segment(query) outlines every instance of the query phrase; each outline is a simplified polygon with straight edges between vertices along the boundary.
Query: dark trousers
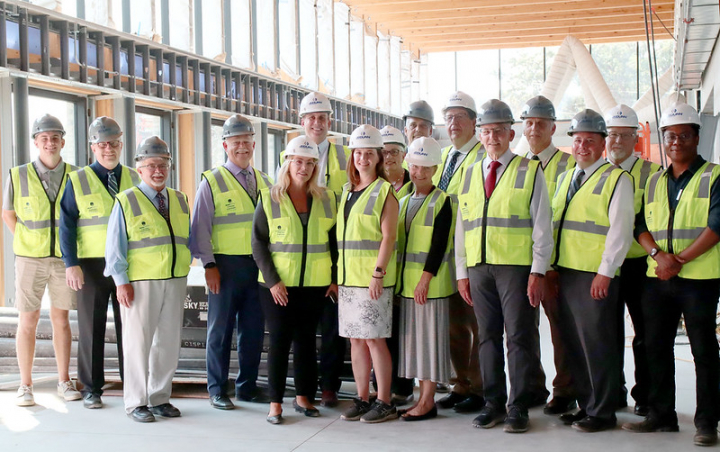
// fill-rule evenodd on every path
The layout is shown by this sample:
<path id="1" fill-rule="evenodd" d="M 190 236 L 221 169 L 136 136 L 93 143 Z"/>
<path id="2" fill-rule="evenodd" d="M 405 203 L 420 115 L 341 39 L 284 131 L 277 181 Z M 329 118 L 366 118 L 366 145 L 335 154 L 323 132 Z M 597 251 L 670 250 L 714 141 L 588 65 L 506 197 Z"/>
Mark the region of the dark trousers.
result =
<path id="1" fill-rule="evenodd" d="M 237 326 L 237 350 L 239 370 L 235 383 L 236 396 L 253 397 L 257 391 L 256 383 L 262 350 L 265 324 L 262 309 L 258 300 L 258 269 L 252 257 L 248 256 L 214 255 L 220 275 L 220 294 L 209 293 L 206 352 L 208 391 L 211 397 L 225 393 L 228 376 L 233 332 Z"/>
<path id="2" fill-rule="evenodd" d="M 503 408 L 507 405 L 528 408 L 533 398 L 534 373 L 540 364 L 536 349 L 539 345 L 538 318 L 538 310 L 530 305 L 527 295 L 527 285 L 530 272 L 530 266 L 488 265 L 482 264 L 468 269 L 473 306 L 478 325 L 479 341 L 479 359 L 485 399 L 496 408 Z M 510 386 L 510 393 L 508 397 L 505 369 L 504 336 L 507 332 L 507 349 Z"/>
<path id="3" fill-rule="evenodd" d="M 401 307 L 399 303 L 394 303 L 393 306 L 392 330 L 391 337 L 386 340 L 392 359 L 392 380 L 391 389 L 392 393 L 405 397 L 413 394 L 414 386 L 414 379 L 410 378 L 403 378 L 398 376 L 398 369 L 399 361 L 400 327 Z"/>
<path id="4" fill-rule="evenodd" d="M 684 318 L 695 366 L 697 406 L 694 421 L 697 428 L 707 427 L 714 429 L 718 423 L 718 394 L 720 366 L 717 338 L 715 334 L 717 305 L 720 294 L 720 280 L 692 280 L 676 277 L 666 281 L 661 281 L 656 278 L 648 278 L 642 300 L 643 313 L 645 317 L 645 339 L 650 377 L 649 403 L 651 415 L 670 420 L 676 419 L 675 404 L 676 395 L 675 378 L 674 346 L 678 323 L 682 314 Z"/>
<path id="5" fill-rule="evenodd" d="M 90 393 L 102 395 L 105 382 L 104 375 L 104 358 L 108 303 L 112 305 L 116 336 L 120 377 L 123 378 L 122 330 L 120 308 L 117 300 L 116 287 L 112 278 L 103 276 L 105 265 L 105 258 L 79 259 L 79 266 L 83 272 L 84 284 L 77 297 L 78 339 L 78 355 L 77 359 L 78 377 L 83 386 L 82 390 L 84 394 Z"/>
<path id="6" fill-rule="evenodd" d="M 276 304 L 269 289 L 260 286 L 260 299 L 267 323 L 269 332 L 268 372 L 269 392 L 271 402 L 282 403 L 286 385 L 290 347 L 293 346 L 293 364 L 296 395 L 313 398 L 316 391 L 317 372 L 316 355 L 316 331 L 318 322 L 322 312 L 326 288 L 308 288 L 288 287 L 288 304 L 284 306 Z"/>
<path id="7" fill-rule="evenodd" d="M 458 394 L 467 396 L 471 394 L 483 396 L 483 383 L 480 370 L 479 355 L 478 324 L 473 308 L 468 305 L 459 294 L 453 294 L 449 300 L 449 323 L 450 357 L 455 376 L 450 379 L 450 383 L 454 385 L 453 392 Z"/>
<path id="8" fill-rule="evenodd" d="M 609 286 L 607 297 L 601 300 L 594 300 L 590 294 L 592 282 L 596 274 L 561 268 L 559 272 L 559 307 L 561 336 L 566 348 L 577 398 L 579 406 L 586 411 L 588 415 L 605 419 L 615 419 L 620 384 L 619 377 L 619 358 L 617 352 L 617 338 L 618 320 L 617 311 L 619 284 L 618 278 L 613 278 Z"/>
<path id="9" fill-rule="evenodd" d="M 631 391 L 631 395 L 638 405 L 647 405 L 648 401 L 649 375 L 648 365 L 644 339 L 645 325 L 643 318 L 641 298 L 645 286 L 647 267 L 647 257 L 625 259 L 621 268 L 618 310 L 618 353 L 620 360 L 620 376 L 621 388 L 619 393 L 620 401 L 626 401 L 627 391 L 625 387 L 624 366 L 625 344 L 625 327 L 624 315 L 626 306 L 633 324 L 634 334 L 632 345 L 635 368 L 635 385 Z"/>
<path id="10" fill-rule="evenodd" d="M 345 359 L 346 343 L 346 339 L 339 336 L 338 313 L 338 306 L 329 298 L 324 296 L 325 292 L 323 292 L 321 298 L 321 311 L 319 325 L 321 340 L 319 371 L 320 380 L 319 385 L 321 390 L 339 391 L 342 382 L 340 378 L 342 372 Z"/>
<path id="11" fill-rule="evenodd" d="M 554 365 L 556 374 L 552 382 L 553 390 L 553 397 L 562 397 L 574 399 L 576 398 L 572 385 L 573 384 L 569 360 L 565 345 L 562 339 L 561 331 L 559 305 L 558 300 L 542 300 L 542 305 L 549 322 L 553 352 Z M 536 380 L 540 380 L 539 376 Z M 535 384 L 539 385 L 539 381 Z"/>

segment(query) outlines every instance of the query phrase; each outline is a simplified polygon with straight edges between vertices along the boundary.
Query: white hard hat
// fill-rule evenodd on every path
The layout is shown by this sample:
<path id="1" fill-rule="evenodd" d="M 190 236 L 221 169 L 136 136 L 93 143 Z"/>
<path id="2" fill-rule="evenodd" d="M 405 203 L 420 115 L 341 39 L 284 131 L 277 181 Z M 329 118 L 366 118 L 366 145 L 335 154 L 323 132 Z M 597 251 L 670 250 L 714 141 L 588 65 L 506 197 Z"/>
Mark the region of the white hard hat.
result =
<path id="1" fill-rule="evenodd" d="M 380 130 L 384 145 L 385 144 L 395 144 L 402 145 L 403 149 L 407 147 L 405 138 L 400 130 L 391 126 L 386 126 Z"/>
<path id="2" fill-rule="evenodd" d="M 477 114 L 476 104 L 473 98 L 469 95 L 461 91 L 457 91 L 450 96 L 442 110 L 444 114 L 449 108 L 465 108 Z"/>
<path id="3" fill-rule="evenodd" d="M 636 112 L 630 107 L 624 104 L 620 104 L 606 111 L 604 119 L 607 127 L 620 127 L 639 128 L 639 121 Z"/>
<path id="4" fill-rule="evenodd" d="M 408 148 L 408 152 L 404 160 L 409 164 L 428 167 L 442 164 L 441 154 L 442 150 L 439 144 L 436 140 L 430 137 L 420 137 L 413 141 Z"/>
<path id="5" fill-rule="evenodd" d="M 662 130 L 667 127 L 675 125 L 686 124 L 693 124 L 702 127 L 702 124 L 698 112 L 691 106 L 685 103 L 675 103 L 666 109 L 663 113 L 660 120 L 660 129 Z"/>
<path id="6" fill-rule="evenodd" d="M 300 105 L 299 116 L 302 118 L 305 114 L 323 112 L 328 114 L 332 113 L 332 107 L 328 98 L 323 94 L 316 92 L 311 92 L 303 98 Z"/>
<path id="7" fill-rule="evenodd" d="M 289 142 L 286 148 L 284 156 L 286 158 L 290 156 L 294 156 L 307 157 L 315 159 L 319 159 L 319 153 L 318 146 L 304 135 L 300 135 Z"/>
<path id="8" fill-rule="evenodd" d="M 382 149 L 384 146 L 383 139 L 379 130 L 372 126 L 366 124 L 358 127 L 353 131 L 350 137 L 349 144 L 350 149 L 366 148 L 371 149 Z"/>

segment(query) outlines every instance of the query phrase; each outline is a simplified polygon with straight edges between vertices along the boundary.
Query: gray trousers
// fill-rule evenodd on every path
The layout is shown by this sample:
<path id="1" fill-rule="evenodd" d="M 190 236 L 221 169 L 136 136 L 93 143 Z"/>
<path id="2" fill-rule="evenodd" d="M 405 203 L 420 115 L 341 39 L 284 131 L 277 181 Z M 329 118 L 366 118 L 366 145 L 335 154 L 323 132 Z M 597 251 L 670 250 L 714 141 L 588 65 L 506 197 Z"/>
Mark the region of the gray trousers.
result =
<path id="1" fill-rule="evenodd" d="M 482 264 L 468 269 L 471 293 L 476 318 L 478 323 L 480 368 L 484 386 L 484 399 L 500 410 L 506 405 L 527 408 L 532 400 L 536 376 L 535 374 L 540 365 L 537 350 L 539 346 L 538 319 L 538 310 L 530 305 L 527 295 L 527 287 L 530 270 L 529 266 L 486 265 Z M 504 349 L 504 333 L 507 333 L 507 347 L 510 393 L 508 398 L 505 370 Z"/>
<path id="2" fill-rule="evenodd" d="M 588 415 L 606 419 L 614 419 L 620 385 L 619 357 L 617 347 L 619 278 L 613 278 L 608 289 L 608 296 L 601 300 L 593 300 L 590 293 L 592 282 L 596 274 L 568 269 L 559 268 L 559 295 L 560 333 L 566 349 L 575 391 L 580 408 L 584 409 Z"/>

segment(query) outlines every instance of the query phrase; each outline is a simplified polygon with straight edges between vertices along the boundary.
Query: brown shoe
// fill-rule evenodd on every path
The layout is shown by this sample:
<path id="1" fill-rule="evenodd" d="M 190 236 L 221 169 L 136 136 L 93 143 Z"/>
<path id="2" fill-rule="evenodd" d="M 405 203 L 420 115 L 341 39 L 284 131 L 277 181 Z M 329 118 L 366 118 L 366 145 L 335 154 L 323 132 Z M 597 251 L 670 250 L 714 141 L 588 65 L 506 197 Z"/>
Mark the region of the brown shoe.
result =
<path id="1" fill-rule="evenodd" d="M 336 391 L 328 390 L 323 390 L 321 396 L 321 401 L 320 405 L 326 407 L 330 408 L 335 407 L 339 404 L 339 400 Z"/>

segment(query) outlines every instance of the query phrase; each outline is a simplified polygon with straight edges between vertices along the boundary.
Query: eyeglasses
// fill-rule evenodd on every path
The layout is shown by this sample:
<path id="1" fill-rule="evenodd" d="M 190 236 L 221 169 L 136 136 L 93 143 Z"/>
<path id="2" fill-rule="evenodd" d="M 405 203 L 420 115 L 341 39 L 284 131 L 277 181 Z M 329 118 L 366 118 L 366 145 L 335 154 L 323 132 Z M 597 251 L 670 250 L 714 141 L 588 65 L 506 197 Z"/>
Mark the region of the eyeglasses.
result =
<path id="1" fill-rule="evenodd" d="M 628 140 L 632 138 L 635 138 L 637 134 L 635 132 L 623 133 L 614 133 L 614 132 L 608 134 L 608 139 L 614 141 L 620 138 L 623 140 Z"/>
<path id="2" fill-rule="evenodd" d="M 111 140 L 113 141 L 106 142 L 102 142 L 96 143 L 96 147 L 97 146 L 101 149 L 106 149 L 109 147 L 108 146 L 112 148 L 118 148 L 122 145 L 122 141 L 118 140 Z"/>
<path id="3" fill-rule="evenodd" d="M 393 157 L 399 155 L 401 151 L 400 151 L 396 149 L 392 150 L 383 150 L 382 152 L 383 156 L 391 156 Z"/>
<path id="4" fill-rule="evenodd" d="M 479 133 L 483 136 L 489 136 L 492 134 L 499 136 L 503 135 L 508 132 L 511 128 L 494 128 L 490 129 L 486 128 L 481 128 Z"/>
<path id="5" fill-rule="evenodd" d="M 467 114 L 460 113 L 462 114 L 451 115 L 447 115 L 444 117 L 445 121 L 447 124 L 451 123 L 455 121 L 460 121 L 467 120 L 471 117 Z"/>
<path id="6" fill-rule="evenodd" d="M 685 133 L 678 135 L 671 133 L 669 133 L 664 135 L 663 139 L 666 144 L 670 144 L 676 141 L 676 140 L 680 143 L 684 143 L 688 142 L 696 136 L 691 133 Z"/>
<path id="7" fill-rule="evenodd" d="M 153 164 L 150 164 L 142 166 L 138 167 L 140 168 L 146 168 L 153 172 L 157 171 L 158 170 L 162 171 L 166 171 L 170 168 L 170 164 L 161 164 L 157 165 Z"/>

